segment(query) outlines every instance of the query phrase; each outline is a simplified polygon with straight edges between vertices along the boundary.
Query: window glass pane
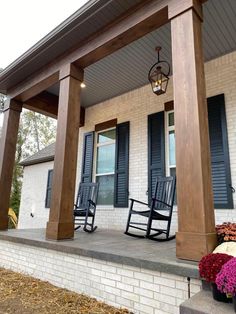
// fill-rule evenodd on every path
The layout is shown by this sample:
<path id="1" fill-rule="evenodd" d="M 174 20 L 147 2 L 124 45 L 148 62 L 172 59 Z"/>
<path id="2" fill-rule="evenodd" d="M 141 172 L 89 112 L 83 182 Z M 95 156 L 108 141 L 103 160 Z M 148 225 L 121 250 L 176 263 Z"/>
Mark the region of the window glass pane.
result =
<path id="1" fill-rule="evenodd" d="M 169 118 L 167 119 L 169 120 L 168 123 L 169 126 L 174 126 L 174 112 L 170 113 L 168 115 Z"/>
<path id="2" fill-rule="evenodd" d="M 169 166 L 173 166 L 176 165 L 175 154 L 175 131 L 170 131 L 169 134 Z"/>
<path id="3" fill-rule="evenodd" d="M 97 168 L 96 173 L 98 174 L 109 173 L 114 172 L 115 156 L 115 144 L 110 144 L 112 145 L 107 145 L 98 147 L 97 150 Z"/>
<path id="4" fill-rule="evenodd" d="M 98 143 L 103 143 L 108 142 L 112 140 L 115 140 L 115 129 L 111 130 L 110 130 L 103 132 L 99 133 L 98 136 Z"/>
<path id="5" fill-rule="evenodd" d="M 98 199 L 97 203 L 100 205 L 113 205 L 114 193 L 114 175 L 105 175 L 103 176 L 97 176 L 96 181 L 99 182 L 99 186 Z"/>

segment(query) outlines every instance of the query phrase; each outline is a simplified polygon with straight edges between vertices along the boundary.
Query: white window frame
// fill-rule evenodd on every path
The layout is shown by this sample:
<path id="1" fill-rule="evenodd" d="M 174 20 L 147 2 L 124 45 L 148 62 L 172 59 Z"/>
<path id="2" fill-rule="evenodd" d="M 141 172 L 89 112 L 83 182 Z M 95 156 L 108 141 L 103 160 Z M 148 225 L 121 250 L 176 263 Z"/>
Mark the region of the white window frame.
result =
<path id="1" fill-rule="evenodd" d="M 176 170 L 176 164 L 174 165 L 170 165 L 169 163 L 170 159 L 169 152 L 169 132 L 171 131 L 175 131 L 175 123 L 173 126 L 169 126 L 169 115 L 172 113 L 174 113 L 174 110 L 169 110 L 171 111 L 165 111 L 165 131 L 166 147 L 165 152 L 166 150 L 166 172 L 167 176 L 170 176 L 170 170 L 171 168 L 175 168 Z"/>
<path id="2" fill-rule="evenodd" d="M 115 175 L 115 159 L 114 162 L 114 172 L 105 173 L 97 174 L 96 169 L 97 171 L 97 155 L 98 147 L 105 146 L 113 144 L 117 145 L 116 144 L 116 138 L 115 140 L 111 140 L 107 142 L 103 143 L 98 143 L 98 137 L 100 133 L 104 133 L 104 132 L 112 130 L 116 131 L 116 127 L 112 127 L 99 131 L 95 132 L 95 138 L 94 153 L 93 172 L 93 182 L 97 182 L 96 180 L 97 176 L 114 175 Z M 106 205 L 97 204 L 97 208 L 102 209 L 109 209 L 114 208 L 114 204 Z"/>

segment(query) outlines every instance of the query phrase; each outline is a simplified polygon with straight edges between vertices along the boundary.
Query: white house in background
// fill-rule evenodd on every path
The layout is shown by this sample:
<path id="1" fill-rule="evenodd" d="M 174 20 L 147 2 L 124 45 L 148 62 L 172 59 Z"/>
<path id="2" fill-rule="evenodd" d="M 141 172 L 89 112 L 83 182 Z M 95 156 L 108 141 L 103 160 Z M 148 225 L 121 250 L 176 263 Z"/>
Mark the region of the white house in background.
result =
<path id="1" fill-rule="evenodd" d="M 116 97 L 86 108 L 84 126 L 80 128 L 77 175 L 77 186 L 80 181 L 87 179 L 100 182 L 100 189 L 96 217 L 96 225 L 100 228 L 107 228 L 124 230 L 127 218 L 129 197 L 147 201 L 150 188 L 150 183 L 157 174 L 175 174 L 175 130 L 174 117 L 172 80 L 171 78 L 167 93 L 159 97 L 153 94 L 149 85 L 144 86 Z M 211 159 L 216 222 L 231 221 L 236 219 L 236 193 L 233 193 L 236 186 L 236 85 L 235 81 L 236 73 L 236 52 L 232 52 L 205 63 L 205 68 L 208 104 L 208 112 L 211 154 Z M 48 220 L 54 153 L 54 143 L 38 153 L 23 161 L 24 174 L 19 221 L 19 228 L 45 228 Z M 115 181 L 116 171 L 115 161 L 119 150 L 117 143 L 119 139 L 119 146 L 125 145 L 127 149 L 124 149 L 125 159 L 120 159 L 126 169 L 124 176 L 124 185 L 119 190 Z M 172 227 L 174 232 L 177 228 L 177 205 L 174 212 Z M 124 187 L 128 185 L 128 190 Z"/>

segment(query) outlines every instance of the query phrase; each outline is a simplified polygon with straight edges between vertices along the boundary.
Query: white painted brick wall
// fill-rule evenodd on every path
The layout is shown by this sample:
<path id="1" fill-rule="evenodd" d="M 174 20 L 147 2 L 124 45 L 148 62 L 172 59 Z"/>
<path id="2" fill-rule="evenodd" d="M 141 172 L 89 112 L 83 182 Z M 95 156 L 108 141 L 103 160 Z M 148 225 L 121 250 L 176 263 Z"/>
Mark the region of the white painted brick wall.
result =
<path id="1" fill-rule="evenodd" d="M 170 80 L 167 93 L 158 97 L 153 94 L 149 85 L 127 93 L 86 109 L 86 116 L 85 127 L 80 129 L 77 177 L 79 182 L 82 153 L 83 133 L 94 130 L 94 125 L 114 118 L 118 118 L 118 123 L 130 121 L 130 155 L 129 178 L 129 187 L 130 197 L 139 199 L 143 201 L 147 201 L 146 191 L 147 187 L 147 115 L 164 110 L 164 103 L 173 99 L 172 87 L 172 80 Z M 236 188 L 236 83 L 235 79 L 236 75 L 236 52 L 234 52 L 209 62 L 205 64 L 207 93 L 207 97 L 213 96 L 221 93 L 225 93 L 228 136 L 231 167 L 232 185 Z M 43 204 L 45 197 L 46 183 L 45 179 L 33 185 L 31 176 L 36 177 L 33 167 L 26 167 L 21 204 L 20 227 L 29 227 L 46 226 L 46 222 L 48 218 L 48 210 L 45 209 Z M 126 225 L 128 209 L 122 208 L 103 208 L 98 206 L 96 217 L 96 223 L 99 228 L 107 228 L 124 230 Z M 215 211 L 217 224 L 224 221 L 233 221 L 236 217 L 236 209 L 232 210 L 222 210 L 218 209 Z M 33 195 L 37 186 L 38 190 L 38 204 L 36 205 L 37 218 L 29 219 L 28 211 L 35 199 Z M 173 231 L 177 230 L 177 214 L 175 210 L 173 217 L 172 228 Z M 234 195 L 234 204 L 236 204 L 236 192 Z M 42 176 L 44 171 L 42 168 Z"/>
<path id="2" fill-rule="evenodd" d="M 15 271 L 24 273 L 51 283 L 59 287 L 62 287 L 80 293 L 84 293 L 110 304 L 119 307 L 126 307 L 138 314 L 175 314 L 179 313 L 179 305 L 188 298 L 188 285 L 187 278 L 156 271 L 147 270 L 143 268 L 133 267 L 127 265 L 114 263 L 77 255 L 69 254 L 41 248 L 20 244 L 0 240 L 0 266 Z M 199 291 L 201 286 L 201 281 L 194 279 L 190 279 L 190 292 L 192 296 Z"/>
<path id="3" fill-rule="evenodd" d="M 49 213 L 49 209 L 45 208 L 46 188 L 47 186 L 48 170 L 53 169 L 53 162 L 46 162 L 38 164 L 29 166 L 24 168 L 24 173 L 21 199 L 18 228 L 22 229 L 27 228 L 45 228 Z M 32 213 L 35 217 L 30 217 Z"/>

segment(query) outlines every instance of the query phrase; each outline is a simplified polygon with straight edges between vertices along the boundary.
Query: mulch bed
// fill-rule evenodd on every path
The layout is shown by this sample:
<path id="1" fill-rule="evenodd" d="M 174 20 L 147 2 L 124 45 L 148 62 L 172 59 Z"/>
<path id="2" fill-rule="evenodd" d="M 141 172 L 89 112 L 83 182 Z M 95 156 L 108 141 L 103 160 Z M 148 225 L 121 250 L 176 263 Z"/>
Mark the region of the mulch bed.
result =
<path id="1" fill-rule="evenodd" d="M 101 302 L 82 294 L 78 294 L 65 289 L 56 287 L 51 284 L 26 275 L 0 268 L 0 314 L 54 314 L 113 314 L 130 314 L 132 313 L 125 309 L 118 309 Z"/>

